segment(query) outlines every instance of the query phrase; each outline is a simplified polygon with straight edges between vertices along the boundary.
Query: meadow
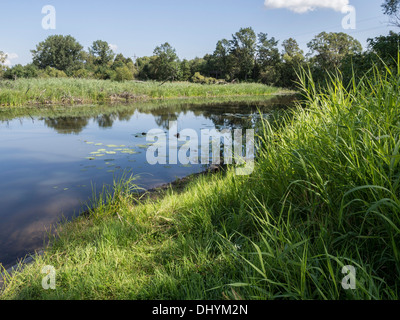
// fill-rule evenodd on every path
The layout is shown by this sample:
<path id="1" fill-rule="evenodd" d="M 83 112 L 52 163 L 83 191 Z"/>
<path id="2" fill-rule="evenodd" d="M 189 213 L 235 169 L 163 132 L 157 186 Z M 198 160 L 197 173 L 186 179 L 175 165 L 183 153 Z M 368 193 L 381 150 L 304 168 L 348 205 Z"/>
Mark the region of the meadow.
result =
<path id="1" fill-rule="evenodd" d="M 268 95 L 290 91 L 260 84 L 252 83 L 224 84 L 219 85 L 211 84 L 209 85 L 186 82 L 164 82 L 148 81 L 144 82 L 136 81 L 129 81 L 119 82 L 108 80 L 80 79 L 67 78 L 38 78 L 32 79 L 4 80 L 0 81 L 0 106 L 7 107 L 16 107 L 28 105 L 77 104 L 85 104 L 106 102 L 137 101 L 145 101 L 151 99 L 186 98 L 191 97 L 215 97 Z"/>

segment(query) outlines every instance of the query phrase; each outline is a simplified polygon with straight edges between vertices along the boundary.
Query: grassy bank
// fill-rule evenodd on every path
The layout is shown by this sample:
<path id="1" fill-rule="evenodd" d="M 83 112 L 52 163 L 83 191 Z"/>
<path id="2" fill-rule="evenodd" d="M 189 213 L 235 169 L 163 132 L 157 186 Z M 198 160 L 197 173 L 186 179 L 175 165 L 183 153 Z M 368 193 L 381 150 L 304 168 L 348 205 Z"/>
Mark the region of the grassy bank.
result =
<path id="1" fill-rule="evenodd" d="M 62 225 L 59 236 L 41 257 L 8 280 L 1 298 L 6 299 L 299 299 L 398 299 L 400 282 L 400 202 L 399 195 L 400 173 L 399 163 L 400 109 L 400 78 L 394 76 L 382 77 L 372 74 L 356 87 L 345 89 L 337 79 L 326 92 L 316 93 L 311 80 L 303 90 L 307 100 L 304 107 L 299 107 L 279 125 L 264 123 L 261 136 L 262 150 L 252 176 L 237 176 L 233 169 L 193 179 L 182 191 L 169 190 L 159 197 L 139 200 L 131 191 L 134 186 L 128 179 L 94 200 L 96 208 L 88 215 Z M 42 290 L 40 268 L 50 264 L 56 268 L 56 290 Z M 356 270 L 356 290 L 344 290 L 341 285 L 344 265 L 353 265 Z"/>
<path id="2" fill-rule="evenodd" d="M 50 104 L 84 104 L 119 101 L 142 101 L 152 99 L 159 99 L 189 97 L 217 97 L 255 95 L 264 95 L 275 94 L 283 90 L 265 85 L 252 83 L 217 85 L 205 85 L 186 82 L 172 82 L 163 83 L 150 81 L 146 82 L 127 81 L 123 82 L 117 82 L 109 80 L 97 80 L 62 78 L 52 78 L 48 79 L 21 79 L 14 81 L 0 81 L 0 106 L 22 106 L 32 104 L 37 104 L 41 105 Z"/>

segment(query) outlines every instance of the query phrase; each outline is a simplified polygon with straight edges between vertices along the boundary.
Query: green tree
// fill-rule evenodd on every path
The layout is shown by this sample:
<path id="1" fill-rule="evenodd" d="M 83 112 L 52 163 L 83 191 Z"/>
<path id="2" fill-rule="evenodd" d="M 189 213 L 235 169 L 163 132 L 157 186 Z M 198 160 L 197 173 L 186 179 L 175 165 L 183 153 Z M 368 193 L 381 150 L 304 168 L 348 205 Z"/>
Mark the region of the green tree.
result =
<path id="1" fill-rule="evenodd" d="M 115 71 L 115 75 L 113 79 L 114 80 L 118 81 L 133 80 L 134 78 L 132 71 L 127 65 L 125 65 L 121 67 L 117 67 Z"/>
<path id="2" fill-rule="evenodd" d="M 115 56 L 115 54 L 106 41 L 98 40 L 94 41 L 92 45 L 89 49 L 89 54 L 93 57 L 93 61 L 95 65 L 107 66 L 108 64 L 112 62 Z"/>
<path id="3" fill-rule="evenodd" d="M 273 85 L 277 83 L 280 79 L 280 71 L 281 59 L 279 50 L 277 46 L 279 42 L 273 37 L 269 39 L 267 33 L 259 33 L 258 36 L 257 52 L 256 65 L 254 72 L 254 77 L 255 79 L 259 78 L 262 82 L 269 85 Z"/>
<path id="4" fill-rule="evenodd" d="M 38 68 L 43 69 L 50 67 L 63 71 L 71 76 L 74 70 L 77 70 L 83 67 L 83 48 L 72 36 L 54 35 L 48 37 L 45 41 L 41 42 L 36 46 L 36 50 L 31 50 L 33 57 L 33 62 Z"/>
<path id="5" fill-rule="evenodd" d="M 250 26 L 249 28 L 241 28 L 239 31 L 232 35 L 233 39 L 229 42 L 231 47 L 230 51 L 234 59 L 233 68 L 234 73 L 241 79 L 247 80 L 252 76 L 255 63 L 256 46 L 257 38 L 255 32 Z"/>
<path id="6" fill-rule="evenodd" d="M 0 65 L 4 64 L 7 58 L 7 56 L 4 52 L 0 51 Z"/>
<path id="7" fill-rule="evenodd" d="M 232 60 L 230 54 L 230 43 L 227 39 L 223 39 L 219 41 L 218 40 L 216 47 L 216 48 L 212 56 L 214 63 L 215 74 L 217 78 L 231 79 L 232 75 L 230 71 L 233 69 L 231 68 Z"/>
<path id="8" fill-rule="evenodd" d="M 187 59 L 183 59 L 181 62 L 180 66 L 181 74 L 181 79 L 179 80 L 185 81 L 189 81 L 192 76 L 190 65 L 189 61 Z"/>
<path id="9" fill-rule="evenodd" d="M 169 43 L 165 43 L 155 48 L 154 53 L 155 59 L 151 61 L 153 67 L 155 78 L 162 81 L 172 80 L 176 80 L 180 72 L 179 60 L 175 50 Z"/>
<path id="10" fill-rule="evenodd" d="M 390 16 L 392 24 L 398 27 L 400 27 L 400 0 L 385 0 L 384 4 L 382 6 L 385 14 L 389 16 Z"/>
<path id="11" fill-rule="evenodd" d="M 4 52 L 0 51 L 0 79 L 3 75 L 3 71 L 5 70 L 5 66 L 3 65 L 5 62 L 7 58 L 7 56 Z"/>
<path id="12" fill-rule="evenodd" d="M 391 30 L 388 36 L 381 36 L 373 38 L 367 39 L 368 47 L 371 52 L 375 54 L 381 59 L 389 66 L 393 67 L 394 70 L 397 65 L 398 59 L 400 52 L 400 33 L 396 33 Z"/>
<path id="13" fill-rule="evenodd" d="M 361 53 L 362 49 L 360 42 L 344 32 L 336 33 L 335 32 L 329 33 L 323 32 L 319 34 L 311 41 L 307 45 L 311 51 L 310 55 L 314 55 L 312 58 L 312 62 L 316 64 L 316 66 L 322 68 L 323 71 L 333 71 L 339 69 L 341 65 L 341 61 L 348 55 L 352 55 Z"/>
<path id="14" fill-rule="evenodd" d="M 39 73 L 37 68 L 35 65 L 31 64 L 24 66 L 20 65 L 22 64 L 18 64 L 8 69 L 4 72 L 4 78 L 8 79 L 12 79 L 14 80 L 20 78 L 33 78 L 38 77 Z"/>
<path id="15" fill-rule="evenodd" d="M 140 57 L 136 59 L 136 63 L 138 78 L 142 80 L 155 80 L 156 78 L 153 67 L 154 63 L 152 62 L 157 58 L 154 56 L 150 57 L 146 56 L 142 57 Z"/>
<path id="16" fill-rule="evenodd" d="M 282 57 L 281 76 L 280 85 L 284 87 L 294 87 L 299 80 L 297 76 L 300 70 L 305 64 L 305 59 L 303 50 L 301 50 L 296 40 L 292 38 L 283 41 L 282 46 L 283 48 Z"/>

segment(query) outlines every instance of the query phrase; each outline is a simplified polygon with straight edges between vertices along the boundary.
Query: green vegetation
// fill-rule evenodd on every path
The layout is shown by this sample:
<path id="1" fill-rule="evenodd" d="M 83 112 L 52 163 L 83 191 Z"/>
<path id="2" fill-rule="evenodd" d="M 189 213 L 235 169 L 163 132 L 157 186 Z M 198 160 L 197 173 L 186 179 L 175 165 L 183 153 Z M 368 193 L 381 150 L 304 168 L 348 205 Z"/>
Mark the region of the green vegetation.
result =
<path id="1" fill-rule="evenodd" d="M 387 71 L 384 77 L 376 67 L 365 77 L 347 88 L 338 77 L 333 77 L 326 89 L 319 91 L 309 72 L 301 76 L 304 102 L 277 123 L 264 122 L 258 130 L 260 151 L 255 170 L 251 176 L 236 176 L 232 167 L 213 175 L 203 175 L 192 179 L 188 185 L 138 198 L 134 182 L 127 177 L 93 200 L 87 215 L 61 225 L 58 238 L 54 238 L 50 247 L 32 263 L 9 279 L 1 298 L 6 299 L 313 299 L 399 299 L 400 260 L 400 225 L 399 118 L 400 76 Z M 57 272 L 57 290 L 44 291 L 41 286 L 41 267 L 52 264 Z M 352 265 L 356 268 L 357 290 L 343 290 L 341 286 L 343 265 Z"/>
<path id="2" fill-rule="evenodd" d="M 280 92 L 290 92 L 287 90 L 282 90 L 260 84 L 250 83 L 219 85 L 204 85 L 186 82 L 161 83 L 153 81 L 141 82 L 130 81 L 122 82 L 118 82 L 107 80 L 58 78 L 39 79 L 20 79 L 16 81 L 0 81 L 0 106 L 21 106 L 29 104 L 76 104 L 121 101 L 129 101 L 153 99 L 199 97 L 214 97 L 256 95 L 265 95 L 276 94 Z"/>
<path id="3" fill-rule="evenodd" d="M 136 57 L 125 57 L 121 54 L 116 55 L 106 41 L 96 40 L 86 51 L 73 36 L 53 35 L 38 44 L 32 52 L 33 58 L 31 63 L 25 66 L 1 67 L 0 78 L 7 79 L 62 77 L 108 80 L 121 82 L 134 80 L 166 82 L 170 81 L 191 82 L 204 84 L 250 82 L 293 89 L 299 80 L 297 74 L 300 69 L 307 68 L 311 70 L 317 84 L 323 86 L 328 80 L 326 75 L 339 70 L 344 82 L 352 80 L 352 73 L 363 74 L 373 66 L 382 62 L 391 67 L 397 59 L 400 37 L 399 33 L 391 32 L 389 35 L 368 39 L 368 47 L 364 52 L 360 42 L 346 33 L 322 32 L 308 42 L 309 52 L 305 54 L 300 48 L 296 40 L 292 38 L 282 41 L 280 50 L 280 41 L 263 32 L 257 33 L 250 27 L 246 27 L 233 34 L 231 40 L 223 39 L 217 42 L 214 52 L 191 60 L 180 59 L 175 49 L 167 42 L 155 48 L 152 56 Z M 385 9 L 388 14 L 396 15 L 398 6 L 391 1 L 390 6 Z M 4 64 L 5 56 L 0 51 L 0 65 Z"/>

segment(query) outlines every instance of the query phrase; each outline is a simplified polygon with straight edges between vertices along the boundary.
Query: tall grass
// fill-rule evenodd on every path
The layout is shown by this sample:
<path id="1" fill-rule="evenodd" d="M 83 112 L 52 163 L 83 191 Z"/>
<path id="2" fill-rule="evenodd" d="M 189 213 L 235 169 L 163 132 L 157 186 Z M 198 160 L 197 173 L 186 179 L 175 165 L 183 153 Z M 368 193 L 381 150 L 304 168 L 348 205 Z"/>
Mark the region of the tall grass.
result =
<path id="1" fill-rule="evenodd" d="M 260 151 L 254 173 L 250 176 L 236 176 L 232 168 L 214 175 L 204 175 L 192 180 L 182 192 L 171 189 L 155 197 L 138 200 L 138 196 L 129 192 L 131 181 L 126 188 L 116 187 L 117 192 L 101 198 L 90 215 L 62 225 L 59 236 L 40 258 L 9 280 L 1 298 L 7 299 L 285 299 L 398 299 L 400 280 L 399 247 L 400 239 L 399 165 L 400 131 L 400 77 L 388 74 L 384 76 L 373 72 L 356 85 L 346 87 L 335 77 L 326 91 L 316 91 L 311 75 L 304 73 L 301 84 L 305 100 L 278 124 L 264 122 L 260 129 Z M 42 290 L 40 269 L 45 265 L 53 265 L 57 271 L 57 290 L 49 291 Z M 356 268 L 356 290 L 345 290 L 341 284 L 345 264 Z"/>
<path id="2" fill-rule="evenodd" d="M 304 72 L 301 84 L 306 101 L 304 106 L 299 106 L 281 129 L 275 131 L 265 122 L 263 138 L 263 150 L 257 172 L 249 179 L 257 182 L 246 205 L 257 226 L 258 235 L 251 240 L 253 249 L 241 256 L 247 263 L 247 285 L 255 298 L 331 299 L 398 299 L 400 272 L 399 256 L 400 232 L 400 204 L 399 193 L 400 171 L 399 163 L 400 131 L 400 78 L 389 73 L 383 76 L 374 69 L 369 76 L 364 78 L 359 84 L 346 88 L 338 78 L 333 78 L 327 89 L 317 93 L 311 75 Z M 343 290 L 340 281 L 345 276 L 341 272 L 344 265 L 353 265 L 357 271 L 357 290 Z"/>
<path id="3" fill-rule="evenodd" d="M 0 106 L 22 106 L 28 104 L 73 104 L 107 102 L 117 100 L 139 100 L 184 97 L 213 97 L 232 96 L 255 95 L 265 95 L 277 93 L 279 89 L 260 84 L 245 83 L 241 84 L 213 85 L 204 85 L 185 82 L 161 83 L 152 81 L 144 82 L 129 81 L 121 82 L 117 82 L 109 80 L 97 80 L 62 78 L 50 78 L 48 79 L 21 79 L 14 81 L 0 81 Z"/>

